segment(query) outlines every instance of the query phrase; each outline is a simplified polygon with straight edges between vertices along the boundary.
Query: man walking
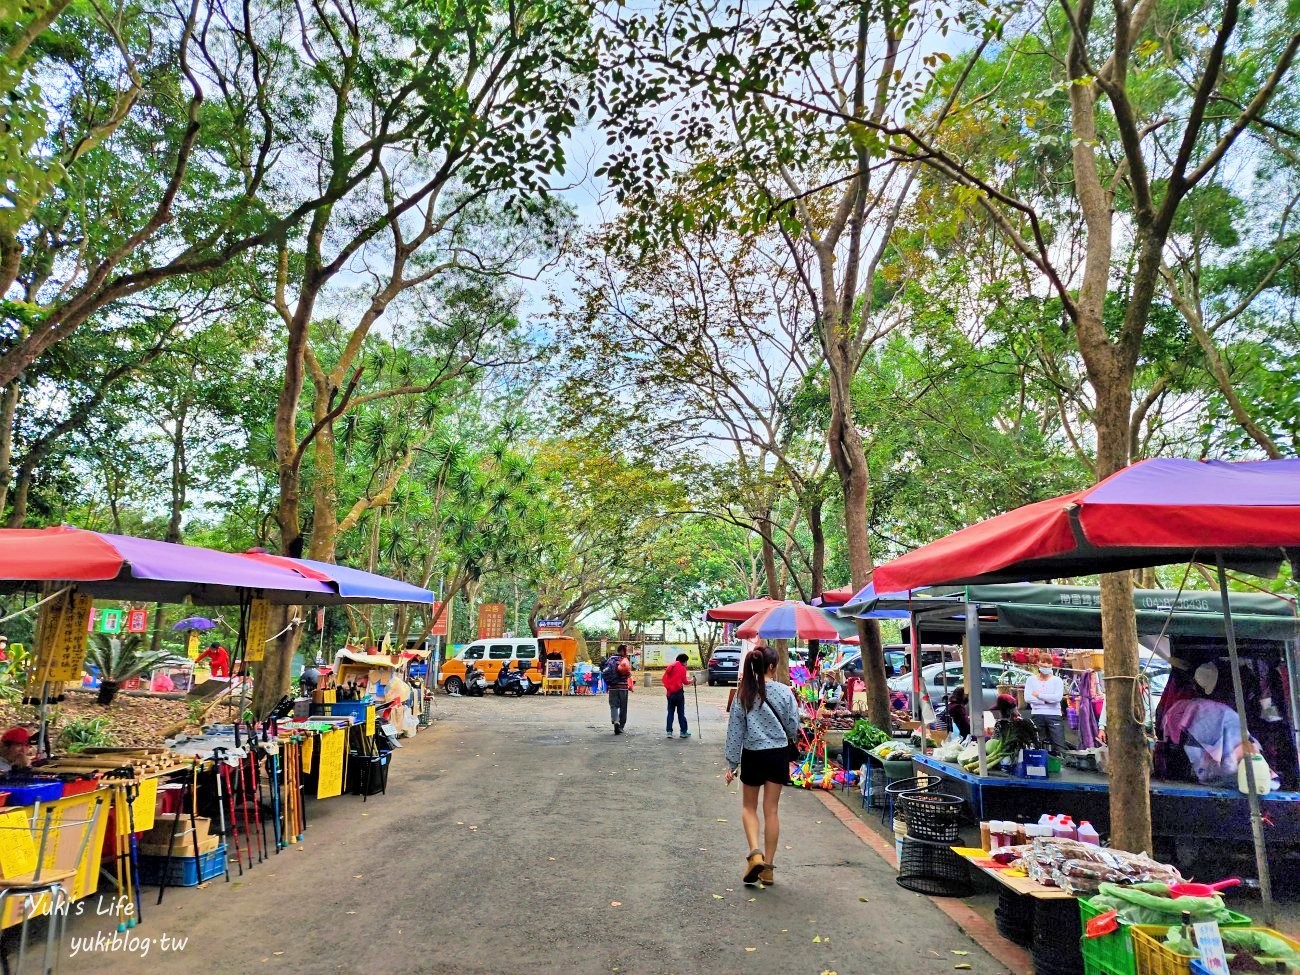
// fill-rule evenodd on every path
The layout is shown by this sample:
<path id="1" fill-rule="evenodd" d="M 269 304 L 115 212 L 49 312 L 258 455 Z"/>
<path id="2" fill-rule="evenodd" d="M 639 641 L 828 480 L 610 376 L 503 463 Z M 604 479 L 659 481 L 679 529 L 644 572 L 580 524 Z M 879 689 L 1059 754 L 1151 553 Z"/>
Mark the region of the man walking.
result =
<path id="1" fill-rule="evenodd" d="M 694 682 L 688 675 L 686 664 L 690 657 L 685 653 L 680 653 L 665 670 L 662 680 L 667 700 L 667 717 L 666 738 L 673 738 L 673 717 L 676 712 L 681 739 L 692 737 L 688 727 L 685 705 L 685 686 Z"/>
<path id="2" fill-rule="evenodd" d="M 614 654 L 606 660 L 602 673 L 607 686 L 611 720 L 615 735 L 622 734 L 628 715 L 628 697 L 632 668 L 625 644 L 619 644 Z"/>

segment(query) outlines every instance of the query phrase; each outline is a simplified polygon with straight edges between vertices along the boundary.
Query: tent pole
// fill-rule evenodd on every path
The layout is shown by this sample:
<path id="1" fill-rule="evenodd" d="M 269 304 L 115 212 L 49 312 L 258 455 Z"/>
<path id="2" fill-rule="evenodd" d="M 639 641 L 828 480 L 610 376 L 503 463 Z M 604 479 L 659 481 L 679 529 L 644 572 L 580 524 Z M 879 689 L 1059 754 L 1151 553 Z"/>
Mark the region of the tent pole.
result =
<path id="1" fill-rule="evenodd" d="M 988 775 L 985 743 L 982 686 L 982 669 L 979 665 L 982 659 L 977 607 L 968 601 L 964 605 L 965 637 L 963 641 L 963 661 L 964 679 L 971 718 L 971 730 L 974 735 L 978 752 L 978 770 L 981 777 Z M 977 684 L 975 678 L 978 666 L 981 679 Z"/>
<path id="2" fill-rule="evenodd" d="M 1247 799 L 1250 812 L 1251 829 L 1262 900 L 1265 926 L 1274 926 L 1274 911 L 1266 847 L 1263 830 L 1259 796 L 1256 791 L 1255 768 L 1248 755 L 1244 753 L 1243 758 L 1246 762 Z M 1250 739 L 1234 624 L 1231 612 L 1223 554 L 1219 551 L 1216 555 L 1216 564 L 1236 708 L 1243 751 L 1249 747 Z"/>

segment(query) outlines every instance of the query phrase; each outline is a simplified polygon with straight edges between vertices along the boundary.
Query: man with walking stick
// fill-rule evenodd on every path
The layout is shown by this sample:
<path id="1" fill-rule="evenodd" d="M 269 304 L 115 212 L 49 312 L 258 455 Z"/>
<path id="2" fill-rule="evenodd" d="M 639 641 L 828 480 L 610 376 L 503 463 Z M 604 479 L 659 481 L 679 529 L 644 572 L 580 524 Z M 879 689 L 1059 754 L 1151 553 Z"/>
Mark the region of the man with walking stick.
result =
<path id="1" fill-rule="evenodd" d="M 691 737 L 691 733 L 688 729 L 686 714 L 684 688 L 688 683 L 693 684 L 695 680 L 688 676 L 686 664 L 690 657 L 685 653 L 679 653 L 672 664 L 667 667 L 662 678 L 667 700 L 667 717 L 666 738 L 673 738 L 673 718 L 675 713 L 678 720 L 680 735 L 683 739 Z"/>

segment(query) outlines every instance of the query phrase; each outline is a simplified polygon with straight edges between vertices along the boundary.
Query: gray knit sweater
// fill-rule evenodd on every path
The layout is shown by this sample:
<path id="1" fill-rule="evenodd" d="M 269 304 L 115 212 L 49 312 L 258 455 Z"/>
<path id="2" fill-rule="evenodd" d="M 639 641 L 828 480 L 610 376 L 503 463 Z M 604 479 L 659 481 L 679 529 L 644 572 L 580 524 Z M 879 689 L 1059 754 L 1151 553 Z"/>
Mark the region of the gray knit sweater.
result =
<path id="1" fill-rule="evenodd" d="M 738 694 L 733 702 L 729 717 L 724 759 L 733 771 L 739 767 L 743 750 L 759 750 L 785 747 L 798 734 L 799 714 L 796 698 L 789 687 L 770 679 L 765 685 L 767 705 L 760 699 L 748 713 L 742 708 Z"/>

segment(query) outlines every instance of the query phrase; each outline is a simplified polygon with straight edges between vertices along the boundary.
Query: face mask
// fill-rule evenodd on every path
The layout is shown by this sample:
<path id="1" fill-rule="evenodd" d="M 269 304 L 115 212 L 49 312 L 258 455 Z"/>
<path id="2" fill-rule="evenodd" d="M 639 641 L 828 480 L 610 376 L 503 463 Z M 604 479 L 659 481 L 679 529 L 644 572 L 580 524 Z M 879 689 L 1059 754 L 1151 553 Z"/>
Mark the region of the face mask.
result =
<path id="1" fill-rule="evenodd" d="M 1039 671 L 1040 675 L 1046 676 L 1050 676 L 1051 672 L 1052 672 L 1050 667 L 1039 666 Z"/>

